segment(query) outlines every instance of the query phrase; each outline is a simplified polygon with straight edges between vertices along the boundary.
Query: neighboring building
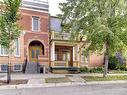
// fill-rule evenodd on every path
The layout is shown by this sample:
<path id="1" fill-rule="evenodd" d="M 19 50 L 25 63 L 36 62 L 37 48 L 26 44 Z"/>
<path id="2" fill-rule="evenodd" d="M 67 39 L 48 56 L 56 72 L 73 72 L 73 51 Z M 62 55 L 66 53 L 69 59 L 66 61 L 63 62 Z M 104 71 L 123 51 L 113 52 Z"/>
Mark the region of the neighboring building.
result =
<path id="1" fill-rule="evenodd" d="M 80 41 L 80 38 L 79 40 L 71 41 L 70 38 L 71 35 L 69 33 L 63 32 L 62 31 L 61 23 L 61 19 L 59 19 L 55 17 L 50 17 L 50 34 L 51 32 L 50 39 L 50 65 L 51 69 L 56 71 L 57 69 L 58 71 L 62 69 L 62 70 L 66 70 L 71 71 L 76 70 L 76 68 L 79 68 L 82 60 L 81 59 L 81 54 L 79 53 L 80 43 L 84 41 Z"/>
<path id="2" fill-rule="evenodd" d="M 95 62 L 96 56 L 92 57 L 95 60 L 91 60 L 91 57 L 85 58 L 79 51 L 79 50 L 84 42 L 84 41 L 80 39 L 72 42 L 70 39 L 70 34 L 66 32 L 62 33 L 61 20 L 55 17 L 50 17 L 49 14 L 49 5 L 47 0 L 22 0 L 22 6 L 20 9 L 21 16 L 22 20 L 18 21 L 19 24 L 22 28 L 22 32 L 20 37 L 15 42 L 15 49 L 11 59 L 12 69 L 12 71 L 22 71 L 23 68 L 27 68 L 29 72 L 29 70 L 33 70 L 33 71 L 37 69 L 38 65 L 37 63 L 39 63 L 39 64 L 43 70 L 51 70 L 54 72 L 57 68 L 58 72 L 60 70 L 76 70 L 81 66 L 92 66 L 94 65 L 89 65 Z M 7 65 L 8 61 L 7 56 L 8 58 L 7 50 L 4 48 L 0 46 L 0 72 L 6 72 L 7 70 Z M 101 58 L 99 65 L 102 64 L 103 58 Z M 96 62 L 99 62 L 100 58 L 99 60 Z M 91 63 L 89 61 L 93 62 Z"/>
<path id="3" fill-rule="evenodd" d="M 84 55 L 83 47 L 86 42 L 85 37 L 83 39 L 79 38 L 78 40 L 70 40 L 71 35 L 69 34 L 71 33 L 63 32 L 62 33 L 62 28 L 61 21 L 62 23 L 61 19 L 60 19 L 56 17 L 51 16 L 50 19 L 50 65 L 51 69 L 55 71 L 60 72 L 60 70 L 64 70 L 63 71 L 67 70 L 74 71 L 76 68 L 85 67 L 83 66 L 92 67 L 102 66 L 104 57 L 96 54 L 95 53 L 93 54 L 88 53 L 87 55 Z"/>

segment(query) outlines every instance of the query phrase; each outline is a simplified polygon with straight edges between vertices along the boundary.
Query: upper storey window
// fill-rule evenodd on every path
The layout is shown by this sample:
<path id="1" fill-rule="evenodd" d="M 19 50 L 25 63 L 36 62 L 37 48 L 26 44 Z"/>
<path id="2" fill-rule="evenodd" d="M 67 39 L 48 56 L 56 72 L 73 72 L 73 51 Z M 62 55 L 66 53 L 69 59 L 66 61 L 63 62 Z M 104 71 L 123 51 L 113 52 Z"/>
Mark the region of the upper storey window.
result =
<path id="1" fill-rule="evenodd" d="M 33 16 L 32 19 L 32 31 L 36 32 L 40 31 L 40 21 L 39 17 Z"/>

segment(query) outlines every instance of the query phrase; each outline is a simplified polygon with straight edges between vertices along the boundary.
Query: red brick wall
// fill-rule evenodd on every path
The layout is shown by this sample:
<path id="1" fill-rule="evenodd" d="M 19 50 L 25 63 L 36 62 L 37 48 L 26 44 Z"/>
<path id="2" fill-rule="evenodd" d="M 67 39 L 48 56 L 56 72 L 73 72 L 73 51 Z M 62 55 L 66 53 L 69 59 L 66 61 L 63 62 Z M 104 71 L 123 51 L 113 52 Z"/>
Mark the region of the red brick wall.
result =
<path id="1" fill-rule="evenodd" d="M 26 52 L 28 57 L 29 55 L 29 51 L 28 47 L 30 42 L 36 40 L 40 41 L 44 46 L 44 52 L 45 50 L 44 54 L 45 53 L 44 57 L 48 59 L 43 61 L 48 63 L 47 64 L 49 63 L 49 14 L 47 13 L 38 12 L 29 10 L 22 9 L 20 10 L 21 14 L 21 20 L 18 22 L 22 29 L 25 33 L 24 38 L 24 45 L 22 45 L 22 48 L 24 48 L 24 56 L 26 56 Z M 40 21 L 40 31 L 36 32 L 33 32 L 32 29 L 32 16 L 36 16 L 39 17 Z"/>
<path id="2" fill-rule="evenodd" d="M 44 57 L 43 59 L 45 60 L 42 60 L 42 63 L 46 63 L 47 66 L 49 66 L 49 15 L 48 13 L 38 12 L 30 10 L 20 9 L 21 17 L 21 19 L 17 22 L 21 27 L 22 32 L 23 32 L 20 38 L 20 55 L 19 57 L 15 57 L 13 54 L 11 57 L 11 61 L 12 65 L 15 64 L 20 64 L 24 63 L 26 56 L 26 52 L 28 57 L 29 56 L 28 53 L 28 48 L 30 41 L 35 40 L 39 40 L 44 45 L 45 51 L 45 55 L 42 57 Z M 40 27 L 41 27 L 39 32 L 32 32 L 32 16 L 38 16 L 40 19 Z M 0 64 L 7 64 L 8 62 L 8 57 L 6 56 L 0 56 Z"/>
<path id="3" fill-rule="evenodd" d="M 102 66 L 104 62 L 104 55 L 91 54 L 89 57 L 89 67 L 95 67 Z"/>
<path id="4" fill-rule="evenodd" d="M 48 32 L 49 30 L 48 26 L 49 27 L 48 23 L 49 25 L 49 14 L 47 13 L 38 12 L 34 11 L 21 9 L 20 11 L 21 15 L 21 21 L 20 19 L 19 23 L 21 26 L 23 30 L 32 31 L 32 16 L 36 16 L 40 18 L 40 22 L 41 30 L 40 28 L 41 31 L 39 32 Z"/>

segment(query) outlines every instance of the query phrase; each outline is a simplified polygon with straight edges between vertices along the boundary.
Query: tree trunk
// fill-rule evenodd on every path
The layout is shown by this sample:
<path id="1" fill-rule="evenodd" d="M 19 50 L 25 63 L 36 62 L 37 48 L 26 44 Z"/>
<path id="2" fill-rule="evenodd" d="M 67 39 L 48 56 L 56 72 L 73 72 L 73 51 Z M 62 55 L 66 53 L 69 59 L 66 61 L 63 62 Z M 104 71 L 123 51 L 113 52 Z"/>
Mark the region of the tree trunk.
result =
<path id="1" fill-rule="evenodd" d="M 105 62 L 104 67 L 104 72 L 103 76 L 104 78 L 107 77 L 108 69 L 108 55 L 103 56 L 105 57 L 104 60 L 104 64 Z"/>
<path id="2" fill-rule="evenodd" d="M 11 60 L 10 56 L 11 58 L 10 53 L 10 48 L 8 52 L 9 53 L 8 56 L 8 62 L 7 75 L 7 84 L 9 84 L 11 80 L 11 74 L 10 76 L 11 70 Z"/>
<path id="3" fill-rule="evenodd" d="M 108 43 L 106 40 L 105 44 L 105 48 L 104 61 L 104 71 L 103 76 L 104 78 L 107 77 L 108 69 L 108 46 L 109 48 Z"/>

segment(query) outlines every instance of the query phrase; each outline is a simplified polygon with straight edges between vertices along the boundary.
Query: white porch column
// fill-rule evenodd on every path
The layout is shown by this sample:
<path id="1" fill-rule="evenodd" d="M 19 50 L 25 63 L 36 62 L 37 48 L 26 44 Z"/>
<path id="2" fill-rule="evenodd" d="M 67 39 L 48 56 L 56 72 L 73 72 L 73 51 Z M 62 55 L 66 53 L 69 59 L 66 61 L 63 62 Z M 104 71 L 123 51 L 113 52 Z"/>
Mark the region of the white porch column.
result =
<path id="1" fill-rule="evenodd" d="M 80 56 L 79 45 L 77 45 L 77 54 L 76 58 L 77 56 L 77 61 L 80 61 Z"/>
<path id="2" fill-rule="evenodd" d="M 53 42 L 52 45 L 52 61 L 55 61 L 55 42 Z"/>
<path id="3" fill-rule="evenodd" d="M 76 55 L 75 51 L 75 47 L 73 47 L 73 61 L 75 61 L 75 57 Z"/>

